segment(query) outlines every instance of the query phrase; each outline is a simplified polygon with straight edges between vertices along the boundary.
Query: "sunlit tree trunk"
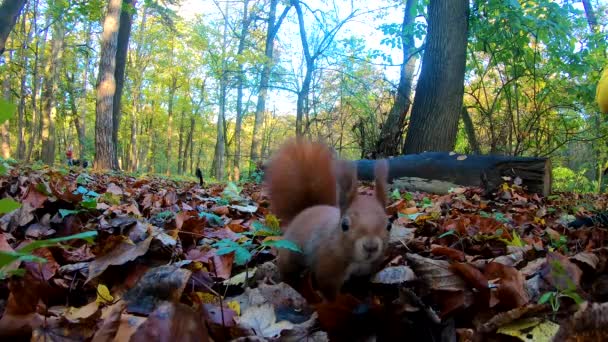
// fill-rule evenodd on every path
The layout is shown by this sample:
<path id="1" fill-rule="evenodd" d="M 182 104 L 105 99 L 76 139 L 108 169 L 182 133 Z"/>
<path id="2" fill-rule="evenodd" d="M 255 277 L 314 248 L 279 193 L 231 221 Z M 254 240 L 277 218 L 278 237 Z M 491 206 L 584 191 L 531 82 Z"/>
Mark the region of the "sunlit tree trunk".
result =
<path id="1" fill-rule="evenodd" d="M 42 161 L 50 165 L 54 164 L 55 158 L 55 123 L 57 114 L 56 99 L 59 88 L 59 69 L 62 56 L 64 33 L 64 29 L 61 22 L 59 20 L 53 24 L 53 33 L 51 45 L 51 53 L 47 60 L 45 68 L 45 75 L 46 75 L 42 97 L 43 106 L 42 129 L 41 139 L 42 143 L 42 150 L 41 157 Z"/>
<path id="2" fill-rule="evenodd" d="M 169 89 L 168 115 L 167 134 L 167 139 L 166 160 L 167 164 L 166 173 L 168 176 L 171 172 L 171 167 L 173 134 L 173 114 L 175 95 L 177 88 L 177 75 L 173 73 L 172 78 L 171 85 Z"/>
<path id="3" fill-rule="evenodd" d="M 228 43 L 227 39 L 228 23 L 228 3 L 226 2 L 225 10 L 226 18 L 224 24 L 222 44 L 222 63 L 221 74 L 219 82 L 219 111 L 217 121 L 217 131 L 216 142 L 212 167 L 216 180 L 223 180 L 224 176 L 225 162 L 225 148 L 226 144 L 225 137 L 225 114 L 226 104 L 227 82 L 227 65 L 225 57 Z"/>
<path id="4" fill-rule="evenodd" d="M 10 150 L 10 144 L 9 121 L 11 120 L 6 120 L 4 123 L 0 124 L 0 152 L 1 156 L 5 159 L 10 158 L 11 155 Z M 11 89 L 11 78 L 5 75 L 2 86 L 3 90 L 4 98 L 7 102 L 12 102 Z M 7 55 L 5 61 L 8 65 L 10 63 L 12 56 L 12 50 Z"/>
<path id="5" fill-rule="evenodd" d="M 23 66 L 20 77 L 20 99 L 18 107 L 17 149 L 17 159 L 22 160 L 26 157 L 25 126 L 26 95 L 27 89 L 27 70 L 29 61 L 28 54 L 28 50 L 31 39 L 32 29 L 27 30 L 27 24 L 26 26 L 27 19 L 24 15 L 21 24 L 21 33 L 25 39 L 21 48 L 21 61 Z M 27 6 L 25 11 L 27 13 Z"/>
<path id="6" fill-rule="evenodd" d="M 40 134 L 42 123 L 40 108 L 38 104 L 38 95 L 42 79 L 40 71 L 40 61 L 43 60 L 48 29 L 43 31 L 44 32 L 41 38 L 36 40 L 34 52 L 34 63 L 32 67 L 31 83 L 32 85 L 31 97 L 32 117 L 30 129 L 31 132 L 29 137 L 25 161 L 30 161 L 36 144 L 38 141 Z M 34 32 L 38 32 L 38 2 L 34 2 L 32 17 L 32 29 Z"/>
<path id="7" fill-rule="evenodd" d="M 431 0 L 428 7 L 429 20 L 425 51 L 423 56 L 421 73 L 417 86 L 411 115 L 411 119 L 404 146 L 404 154 L 417 153 L 425 151 L 451 151 L 454 147 L 463 100 L 468 24 L 468 10 L 469 2 L 465 0 Z"/>
<path id="8" fill-rule="evenodd" d="M 185 113 L 185 109 L 182 109 L 180 116 L 180 123 L 178 137 L 178 158 L 177 162 L 178 166 L 177 173 L 181 175 L 182 173 L 182 163 L 184 156 L 183 154 L 185 153 L 183 149 L 184 138 L 183 133 L 184 135 Z"/>
<path id="9" fill-rule="evenodd" d="M 404 12 L 404 17 L 401 30 L 401 36 L 403 56 L 403 61 L 400 72 L 400 79 L 394 103 L 382 128 L 379 142 L 377 148 L 377 157 L 384 157 L 393 156 L 399 154 L 402 141 L 402 137 L 406 116 L 410 106 L 410 96 L 418 53 L 417 54 L 414 42 L 414 26 L 416 15 L 416 9 L 418 6 L 418 0 L 407 0 Z"/>
<path id="10" fill-rule="evenodd" d="M 112 138 L 113 126 L 113 109 L 114 95 L 116 91 L 116 83 L 115 76 L 116 60 L 117 42 L 119 27 L 119 20 L 122 4 L 122 0 L 109 0 L 108 8 L 104 23 L 101 45 L 101 53 L 97 91 L 96 109 L 95 138 L 95 160 L 94 165 L 95 169 L 117 169 L 118 166 L 114 157 L 116 155 L 115 146 Z"/>
<path id="11" fill-rule="evenodd" d="M 122 10 L 120 14 L 120 22 L 117 40 L 116 63 L 115 75 L 116 89 L 114 94 L 112 114 L 113 118 L 112 140 L 115 147 L 114 152 L 114 163 L 118 166 L 118 146 L 119 148 L 118 134 L 121 118 L 121 100 L 125 77 L 127 54 L 129 46 L 129 42 L 135 6 L 137 0 L 123 0 Z"/>
<path id="12" fill-rule="evenodd" d="M 243 92 L 245 77 L 245 72 L 243 66 L 244 58 L 240 57 L 239 59 L 239 69 L 237 77 L 237 99 L 236 110 L 235 139 L 235 150 L 234 161 L 235 181 L 239 181 L 241 152 L 241 136 L 243 113 Z M 242 56 L 244 51 L 246 39 L 248 35 L 249 26 L 250 20 L 248 12 L 248 8 L 249 0 L 243 0 L 243 16 L 238 48 L 237 51 L 237 56 Z"/>
<path id="13" fill-rule="evenodd" d="M 272 66 L 274 63 L 273 57 L 274 47 L 274 39 L 283 20 L 291 6 L 285 8 L 277 21 L 276 18 L 276 11 L 279 0 L 271 0 L 268 20 L 265 47 L 265 60 L 261 71 L 258 95 L 255 116 L 250 157 L 250 170 L 254 167 L 259 158 L 262 138 L 262 129 L 264 118 L 266 98 Z"/>

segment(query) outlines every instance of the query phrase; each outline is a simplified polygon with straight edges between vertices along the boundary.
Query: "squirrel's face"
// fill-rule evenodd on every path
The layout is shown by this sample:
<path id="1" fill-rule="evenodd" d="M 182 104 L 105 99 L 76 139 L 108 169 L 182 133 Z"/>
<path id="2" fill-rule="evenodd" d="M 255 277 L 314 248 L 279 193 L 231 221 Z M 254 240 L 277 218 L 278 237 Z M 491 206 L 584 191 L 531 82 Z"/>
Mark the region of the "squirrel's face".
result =
<path id="1" fill-rule="evenodd" d="M 382 258 L 387 247 L 389 234 L 389 222 L 384 210 L 374 198 L 370 196 L 358 196 L 341 219 L 341 226 L 344 236 L 351 248 L 353 255 L 353 259 L 357 262 L 374 262 Z"/>

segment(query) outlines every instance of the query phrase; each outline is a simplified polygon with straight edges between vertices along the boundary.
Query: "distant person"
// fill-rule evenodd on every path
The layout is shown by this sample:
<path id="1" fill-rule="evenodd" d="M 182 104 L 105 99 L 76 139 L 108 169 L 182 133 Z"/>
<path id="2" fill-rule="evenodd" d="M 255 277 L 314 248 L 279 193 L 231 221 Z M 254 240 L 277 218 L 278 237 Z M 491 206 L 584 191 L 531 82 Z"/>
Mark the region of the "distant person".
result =
<path id="1" fill-rule="evenodd" d="M 67 149 L 66 154 L 67 162 L 68 166 L 82 166 L 83 168 L 87 168 L 89 163 L 85 160 L 83 160 L 73 159 L 73 146 L 71 146 Z"/>

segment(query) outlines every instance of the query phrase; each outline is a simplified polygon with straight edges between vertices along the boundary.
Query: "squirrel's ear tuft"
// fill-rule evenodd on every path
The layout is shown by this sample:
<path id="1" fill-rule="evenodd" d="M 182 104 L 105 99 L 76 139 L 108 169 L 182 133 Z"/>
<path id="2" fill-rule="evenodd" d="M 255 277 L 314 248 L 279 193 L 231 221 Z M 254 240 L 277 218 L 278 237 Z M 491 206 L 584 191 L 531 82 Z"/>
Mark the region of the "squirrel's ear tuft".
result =
<path id="1" fill-rule="evenodd" d="M 375 171 L 374 169 L 375 177 L 375 194 L 377 199 L 384 208 L 387 206 L 387 183 L 389 168 L 388 162 L 386 159 L 382 159 L 375 162 Z"/>
<path id="2" fill-rule="evenodd" d="M 342 160 L 336 160 L 336 164 L 337 192 L 338 203 L 340 210 L 342 216 L 352 203 L 357 194 L 357 171 L 356 166 L 353 162 Z"/>

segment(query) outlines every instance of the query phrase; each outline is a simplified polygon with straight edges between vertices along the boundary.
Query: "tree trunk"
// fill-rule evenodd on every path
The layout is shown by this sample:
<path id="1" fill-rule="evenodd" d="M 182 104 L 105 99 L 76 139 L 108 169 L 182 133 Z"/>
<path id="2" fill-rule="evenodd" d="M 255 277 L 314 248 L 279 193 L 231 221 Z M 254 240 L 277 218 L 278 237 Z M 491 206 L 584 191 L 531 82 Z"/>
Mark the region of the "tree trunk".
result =
<path id="1" fill-rule="evenodd" d="M 5 45 L 6 41 L 18 18 L 27 0 L 4 0 L 0 6 L 0 56 L 4 53 L 5 49 Z"/>
<path id="2" fill-rule="evenodd" d="M 582 0 L 588 24 L 592 32 L 597 32 L 598 26 L 597 19 L 592 5 L 590 1 L 588 0 Z"/>
<path id="3" fill-rule="evenodd" d="M 192 150 L 195 124 L 196 124 L 194 115 L 190 115 L 190 125 L 187 137 L 186 137 L 183 160 L 182 161 L 182 172 L 187 172 L 188 160 L 188 155 L 190 160 L 189 166 L 190 164 L 190 173 L 192 173 Z"/>
<path id="4" fill-rule="evenodd" d="M 291 3 L 295 7 L 298 19 L 299 30 L 306 66 L 306 73 L 300 89 L 297 94 L 296 117 L 296 136 L 301 137 L 303 134 L 303 118 L 308 108 L 307 103 L 312 78 L 312 74 L 315 62 L 315 58 L 311 54 L 309 48 L 307 36 L 305 28 L 304 17 L 299 0 L 292 0 Z"/>
<path id="5" fill-rule="evenodd" d="M 115 77 L 117 44 L 119 27 L 119 20 L 122 4 L 122 0 L 109 0 L 108 8 L 104 24 L 101 46 L 101 52 L 97 92 L 96 110 L 95 143 L 95 148 L 96 152 L 95 157 L 94 167 L 99 170 L 106 169 L 117 169 L 118 166 L 114 157 L 116 154 L 114 142 L 112 138 L 112 134 L 114 125 L 113 120 L 113 109 L 114 95 L 116 91 L 116 82 Z"/>
<path id="6" fill-rule="evenodd" d="M 30 129 L 31 133 L 28 141 L 28 145 L 26 155 L 26 161 L 30 161 L 37 141 L 41 131 L 42 121 L 37 99 L 38 99 L 38 93 L 42 79 L 39 71 L 40 61 L 43 57 L 45 49 L 46 40 L 48 33 L 48 28 L 40 39 L 36 39 L 34 59 L 34 64 L 32 68 L 31 82 L 32 86 L 31 98 L 32 113 L 32 117 Z M 38 32 L 37 18 L 38 14 L 38 2 L 34 2 L 32 17 L 32 27 L 33 32 Z M 42 39 L 42 49 L 40 49 L 40 42 Z"/>
<path id="7" fill-rule="evenodd" d="M 85 159 L 86 153 L 86 126 L 87 88 L 89 75 L 89 71 L 91 62 L 91 58 L 87 55 L 82 77 L 82 94 L 79 107 L 80 107 L 79 115 L 76 122 L 78 139 L 79 143 L 79 159 Z M 91 40 L 91 31 L 92 29 L 90 24 L 88 24 L 87 29 L 87 46 L 90 46 Z"/>
<path id="8" fill-rule="evenodd" d="M 31 38 L 32 29 L 28 30 L 27 31 L 26 18 L 24 17 L 21 22 L 21 33 L 26 38 L 21 48 L 21 55 L 23 67 L 21 71 L 20 82 L 20 98 L 18 110 L 17 151 L 17 159 L 22 160 L 26 157 L 25 128 L 25 118 L 27 83 L 27 69 L 29 60 L 27 50 L 28 50 Z M 27 7 L 25 11 L 27 12 Z"/>
<path id="9" fill-rule="evenodd" d="M 275 23 L 277 5 L 280 0 L 271 0 L 267 28 L 265 48 L 265 60 L 261 71 L 258 95 L 252 139 L 250 158 L 250 163 L 249 167 L 250 171 L 254 168 L 260 156 L 261 138 L 261 131 L 263 123 L 267 93 L 273 62 L 274 40 L 283 19 L 286 15 L 291 6 L 286 7 L 277 21 Z"/>
<path id="10" fill-rule="evenodd" d="M 4 123 L 0 124 L 0 151 L 2 158 L 6 159 L 10 158 L 10 141 L 9 124 L 10 120 L 6 120 Z M 3 82 L 2 89 L 3 87 L 4 98 L 7 102 L 11 102 L 11 78 L 5 75 Z M 12 51 L 9 51 L 8 55 L 5 61 L 8 65 L 10 63 L 12 56 Z"/>
<path id="11" fill-rule="evenodd" d="M 392 181 L 394 186 L 404 189 L 438 193 L 447 193 L 450 188 L 461 186 L 483 187 L 487 192 L 496 190 L 504 181 L 503 177 L 521 178 L 523 184 L 529 191 L 547 196 L 551 191 L 551 164 L 549 158 L 516 157 L 489 155 L 459 155 L 442 152 L 425 152 L 427 153 L 405 155 L 389 159 L 389 181 Z M 374 176 L 374 160 L 356 160 L 358 177 L 361 180 L 372 181 Z"/>
<path id="12" fill-rule="evenodd" d="M 182 162 L 184 157 L 183 154 L 185 153 L 183 149 L 184 135 L 183 137 L 184 128 L 185 109 L 182 109 L 180 117 L 180 123 L 178 137 L 179 135 L 178 144 L 178 158 L 177 162 L 178 166 L 177 171 L 178 175 L 181 175 L 183 171 L 182 168 Z"/>
<path id="13" fill-rule="evenodd" d="M 243 114 L 243 92 L 245 73 L 243 66 L 244 58 L 236 57 L 239 62 L 239 69 L 237 79 L 237 96 L 236 113 L 235 136 L 235 150 L 234 161 L 235 181 L 239 181 L 240 170 L 241 148 L 241 133 Z M 243 0 L 243 18 L 237 53 L 237 56 L 242 56 L 249 27 L 250 19 L 248 13 L 248 6 L 249 0 Z"/>
<path id="14" fill-rule="evenodd" d="M 43 105 L 42 132 L 41 136 L 42 144 L 42 151 L 41 158 L 44 163 L 51 165 L 55 162 L 55 124 L 57 112 L 56 101 L 56 97 L 58 93 L 59 85 L 59 69 L 62 56 L 64 33 L 64 29 L 61 22 L 58 21 L 53 24 L 53 35 L 51 45 L 51 54 L 47 59 L 45 70 L 46 77 L 42 97 Z"/>
<path id="15" fill-rule="evenodd" d="M 121 101 L 124 84 L 128 49 L 133 18 L 133 14 L 135 11 L 136 0 L 123 0 L 123 3 L 120 15 L 120 20 L 117 41 L 115 79 L 116 85 L 116 90 L 114 94 L 112 113 L 113 119 L 112 140 L 115 147 L 113 156 L 115 165 L 118 165 L 118 133 L 120 125 L 121 115 Z"/>
<path id="16" fill-rule="evenodd" d="M 461 114 L 464 90 L 464 75 L 465 71 L 468 23 L 468 0 L 431 0 L 429 4 L 429 20 L 427 37 L 420 78 L 417 85 L 415 97 L 411 115 L 411 119 L 404 146 L 404 153 L 414 153 L 426 151 L 450 151 L 454 147 L 458 126 L 458 120 Z"/>
<path id="17" fill-rule="evenodd" d="M 471 148 L 474 154 L 482 154 L 477 140 L 473 123 L 466 107 L 463 106 L 461 114 L 468 140 L 470 148 Z"/>
<path id="18" fill-rule="evenodd" d="M 382 157 L 397 155 L 402 144 L 402 138 L 405 120 L 408 111 L 410 106 L 410 96 L 417 58 L 417 54 L 414 41 L 414 32 L 413 25 L 415 24 L 416 10 L 418 4 L 418 0 L 407 0 L 404 12 L 404 17 L 402 25 L 401 36 L 403 56 L 403 61 L 400 72 L 400 79 L 394 104 L 389 113 L 386 122 L 383 124 L 379 141 L 377 147 L 377 156 Z"/>
<path id="19" fill-rule="evenodd" d="M 217 131 L 216 142 L 212 167 L 216 180 L 220 181 L 224 179 L 225 157 L 225 148 L 226 144 L 225 139 L 225 114 L 227 85 L 227 65 L 225 56 L 226 56 L 227 45 L 228 17 L 228 4 L 226 1 L 225 10 L 226 17 L 225 19 L 223 31 L 222 50 L 222 63 L 221 74 L 219 82 L 219 111 L 217 121 Z"/>
<path id="20" fill-rule="evenodd" d="M 172 77 L 172 81 L 171 86 L 169 90 L 168 115 L 167 139 L 166 161 L 167 165 L 166 172 L 167 175 L 170 175 L 171 171 L 171 163 L 172 141 L 173 117 L 174 100 L 177 87 L 177 75 L 173 74 Z"/>

